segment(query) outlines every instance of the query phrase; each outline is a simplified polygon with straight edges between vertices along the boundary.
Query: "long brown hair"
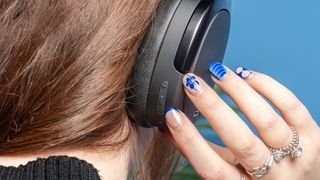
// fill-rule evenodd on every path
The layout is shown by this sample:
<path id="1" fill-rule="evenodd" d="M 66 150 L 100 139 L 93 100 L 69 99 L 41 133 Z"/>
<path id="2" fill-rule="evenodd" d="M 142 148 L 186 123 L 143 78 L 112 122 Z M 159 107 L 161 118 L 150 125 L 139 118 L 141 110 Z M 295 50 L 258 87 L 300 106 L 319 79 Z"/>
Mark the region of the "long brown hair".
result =
<path id="1" fill-rule="evenodd" d="M 128 78 L 134 65 L 136 53 L 145 31 L 155 13 L 160 0 L 1 0 L 0 5 L 0 154 L 33 152 L 37 150 L 58 150 L 64 148 L 75 148 L 100 146 L 109 147 L 112 151 L 123 148 L 131 137 L 137 145 L 142 134 L 141 130 L 129 121 L 126 112 L 125 93 L 128 87 Z M 155 133 L 152 144 L 142 154 L 145 159 L 136 160 L 136 165 L 142 167 L 134 171 L 134 176 L 141 178 L 167 179 L 174 166 L 173 148 L 165 139 L 161 133 Z M 146 171 L 142 169 L 148 167 Z"/>

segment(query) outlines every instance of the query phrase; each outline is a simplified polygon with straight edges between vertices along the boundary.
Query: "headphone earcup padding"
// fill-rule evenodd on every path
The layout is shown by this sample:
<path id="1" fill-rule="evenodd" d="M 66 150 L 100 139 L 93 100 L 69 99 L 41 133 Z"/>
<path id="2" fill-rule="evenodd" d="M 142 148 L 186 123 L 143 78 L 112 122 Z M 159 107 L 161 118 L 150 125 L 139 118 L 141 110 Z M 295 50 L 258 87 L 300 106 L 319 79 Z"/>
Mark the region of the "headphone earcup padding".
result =
<path id="1" fill-rule="evenodd" d="M 162 43 L 164 39 L 172 18 L 177 8 L 182 0 L 163 0 L 158 9 L 157 13 L 147 31 L 141 44 L 139 48 L 136 62 L 130 81 L 130 91 L 129 96 L 132 96 L 133 99 L 128 103 L 129 109 L 129 117 L 134 121 L 140 125 L 146 127 L 150 127 L 147 121 L 147 100 L 149 89 L 151 82 L 152 78 L 152 74 L 160 51 Z"/>

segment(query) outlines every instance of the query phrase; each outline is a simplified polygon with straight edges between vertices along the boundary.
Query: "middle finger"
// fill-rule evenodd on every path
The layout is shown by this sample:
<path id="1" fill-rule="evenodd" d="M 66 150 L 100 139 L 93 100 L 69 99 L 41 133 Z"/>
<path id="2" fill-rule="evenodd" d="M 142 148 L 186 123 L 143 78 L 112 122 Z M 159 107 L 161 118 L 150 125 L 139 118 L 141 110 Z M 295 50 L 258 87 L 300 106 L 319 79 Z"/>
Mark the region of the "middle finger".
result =
<path id="1" fill-rule="evenodd" d="M 219 136 L 225 144 L 233 153 L 237 157 L 239 162 L 247 169 L 249 170 L 262 165 L 269 159 L 270 153 L 268 149 L 251 131 L 248 127 L 232 109 L 215 93 L 213 89 L 200 78 L 193 74 L 188 73 L 183 78 L 185 89 L 187 89 L 186 93 L 190 99 L 197 108 L 208 121 L 211 126 Z"/>

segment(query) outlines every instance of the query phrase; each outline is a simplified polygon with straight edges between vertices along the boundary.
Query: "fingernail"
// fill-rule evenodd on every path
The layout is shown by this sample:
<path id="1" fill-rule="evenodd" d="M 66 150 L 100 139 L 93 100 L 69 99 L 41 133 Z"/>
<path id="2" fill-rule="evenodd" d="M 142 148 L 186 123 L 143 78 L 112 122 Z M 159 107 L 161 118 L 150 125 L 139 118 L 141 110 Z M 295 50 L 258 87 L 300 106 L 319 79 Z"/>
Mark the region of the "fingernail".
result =
<path id="1" fill-rule="evenodd" d="M 249 78 L 252 73 L 253 72 L 243 67 L 237 67 L 235 71 L 236 74 L 240 77 L 244 79 L 245 79 Z"/>
<path id="2" fill-rule="evenodd" d="M 198 81 L 196 76 L 192 73 L 186 73 L 188 74 L 184 75 L 183 79 L 183 83 L 184 85 L 191 94 L 198 94 L 202 92 L 203 88 L 199 81 Z"/>
<path id="3" fill-rule="evenodd" d="M 219 80 L 223 78 L 227 75 L 227 71 L 225 67 L 219 62 L 212 62 L 209 67 L 209 70 L 212 75 Z"/>
<path id="4" fill-rule="evenodd" d="M 175 128 L 179 127 L 182 123 L 182 116 L 180 114 L 179 110 L 177 108 L 173 107 L 168 107 L 170 108 L 166 108 L 165 118 L 166 118 L 167 125 L 171 127 L 171 128 Z"/>

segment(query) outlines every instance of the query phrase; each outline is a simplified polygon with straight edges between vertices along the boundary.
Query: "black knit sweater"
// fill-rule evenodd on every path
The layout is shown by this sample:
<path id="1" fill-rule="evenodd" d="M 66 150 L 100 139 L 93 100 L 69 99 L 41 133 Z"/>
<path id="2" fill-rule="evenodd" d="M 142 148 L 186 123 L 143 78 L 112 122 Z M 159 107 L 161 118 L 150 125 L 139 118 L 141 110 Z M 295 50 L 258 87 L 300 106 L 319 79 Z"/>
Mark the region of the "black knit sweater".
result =
<path id="1" fill-rule="evenodd" d="M 19 167 L 15 167 L 9 166 L 11 167 L 0 166 L 0 180 L 100 180 L 97 169 L 93 167 L 93 165 L 86 162 L 75 157 L 61 156 L 51 156 L 47 158 L 38 158 L 37 160 L 28 162 L 26 165 L 20 165 Z"/>

